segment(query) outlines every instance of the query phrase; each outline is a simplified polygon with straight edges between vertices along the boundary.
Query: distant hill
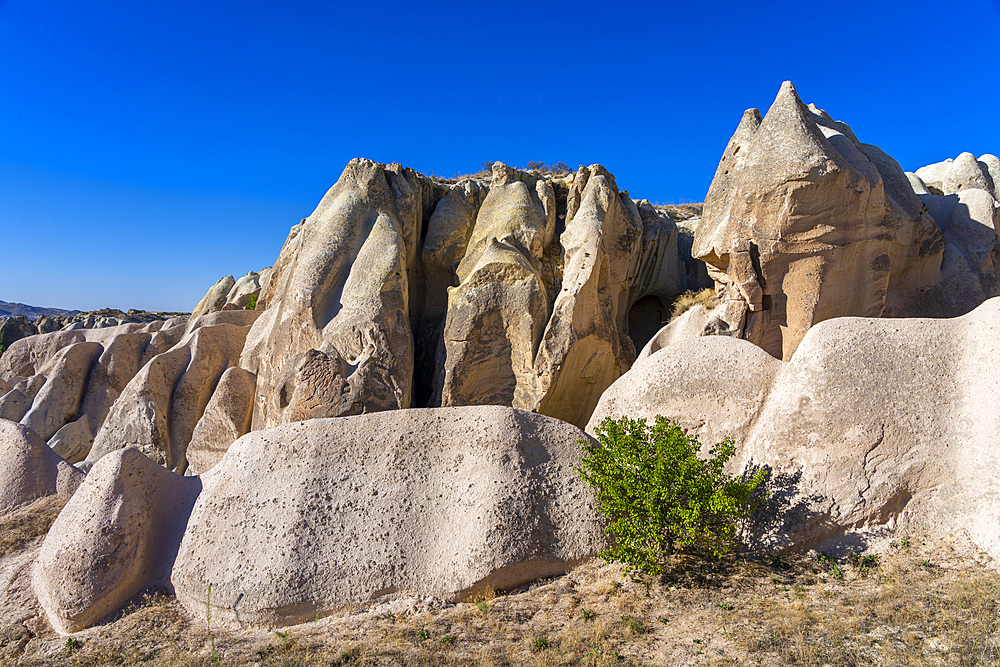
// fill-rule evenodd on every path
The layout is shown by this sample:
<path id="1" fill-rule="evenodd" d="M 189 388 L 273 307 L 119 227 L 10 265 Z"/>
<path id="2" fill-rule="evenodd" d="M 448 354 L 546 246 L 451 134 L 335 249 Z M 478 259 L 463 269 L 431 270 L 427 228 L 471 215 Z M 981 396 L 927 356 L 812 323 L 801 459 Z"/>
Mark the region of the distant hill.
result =
<path id="1" fill-rule="evenodd" d="M 27 305 L 19 303 L 11 303 L 0 300 L 0 318 L 19 316 L 24 316 L 32 321 L 44 315 L 65 316 L 74 316 L 82 311 L 39 307 Z"/>

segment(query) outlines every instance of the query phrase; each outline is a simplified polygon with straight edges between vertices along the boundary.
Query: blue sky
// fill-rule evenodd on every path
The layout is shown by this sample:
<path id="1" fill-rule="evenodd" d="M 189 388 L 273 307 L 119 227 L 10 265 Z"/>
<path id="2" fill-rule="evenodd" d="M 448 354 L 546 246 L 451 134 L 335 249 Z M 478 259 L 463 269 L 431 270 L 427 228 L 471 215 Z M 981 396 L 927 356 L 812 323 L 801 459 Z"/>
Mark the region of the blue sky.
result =
<path id="1" fill-rule="evenodd" d="M 80 310 L 107 307 L 189 311 L 222 274 L 238 275 L 273 264 L 289 227 L 310 213 L 350 158 L 360 156 L 444 175 L 476 171 L 483 161 L 603 163 L 631 195 L 662 203 L 702 201 L 724 146 L 747 107 L 768 108 L 784 79 L 792 79 L 803 98 L 851 125 L 861 141 L 878 145 L 909 170 L 965 152 L 1000 154 L 1000 0 L 941 2 L 491 3 L 163 2 L 0 0 L 0 300 Z"/>

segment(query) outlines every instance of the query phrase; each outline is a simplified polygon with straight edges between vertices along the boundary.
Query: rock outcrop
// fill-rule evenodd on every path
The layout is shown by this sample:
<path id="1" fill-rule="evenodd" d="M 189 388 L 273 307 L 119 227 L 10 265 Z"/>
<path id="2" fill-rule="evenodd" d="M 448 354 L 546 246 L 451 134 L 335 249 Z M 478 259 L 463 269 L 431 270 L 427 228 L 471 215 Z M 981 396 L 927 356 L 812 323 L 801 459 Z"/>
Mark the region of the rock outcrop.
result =
<path id="1" fill-rule="evenodd" d="M 256 376 L 257 396 L 252 422 L 255 429 L 297 420 L 420 406 L 504 405 L 538 411 L 583 425 L 601 392 L 633 362 L 637 336 L 643 345 L 662 324 L 672 298 L 686 289 L 687 279 L 672 218 L 646 202 L 631 200 L 602 166 L 583 167 L 574 175 L 554 176 L 494 163 L 489 181 L 467 178 L 451 184 L 435 182 L 400 166 L 354 159 L 311 216 L 292 229 L 257 304 L 264 312 L 249 335 L 241 366 Z"/>
<path id="2" fill-rule="evenodd" d="M 123 449 L 105 457 L 96 464 L 51 527 L 43 543 L 33 570 L 33 589 L 53 628 L 63 634 L 80 631 L 98 622 L 147 590 L 170 591 L 170 571 L 194 502 L 201 488 L 201 480 L 196 477 L 182 477 L 165 470 L 135 449 Z"/>
<path id="3" fill-rule="evenodd" d="M 43 497 L 57 495 L 65 500 L 69 500 L 85 476 L 57 455 L 30 429 L 5 419 L 0 419 L 0 514 L 4 514 Z"/>
<path id="4" fill-rule="evenodd" d="M 502 406 L 403 410 L 290 424 L 245 435 L 203 479 L 204 488 L 196 503 L 173 569 L 172 580 L 178 599 L 197 616 L 204 616 L 208 584 L 212 585 L 212 620 L 229 624 L 278 625 L 297 623 L 340 607 L 390 593 L 412 592 L 455 599 L 485 587 L 504 589 L 564 571 L 574 563 L 597 553 L 605 544 L 593 493 L 574 470 L 579 458 L 579 429 L 554 419 Z"/>
<path id="5" fill-rule="evenodd" d="M 906 173 L 918 194 L 929 194 L 941 196 L 956 194 L 969 189 L 981 189 L 987 191 L 995 199 L 1000 198 L 1000 159 L 990 154 L 985 154 L 977 159 L 971 153 L 963 152 L 956 158 L 947 160 L 920 168 L 914 173 Z M 919 192 L 922 187 L 925 192 Z"/>
<path id="6" fill-rule="evenodd" d="M 1000 379 L 982 371 L 1000 364 L 1000 299 L 993 298 L 965 316 L 952 319 L 893 319 L 837 318 L 811 328 L 788 363 L 769 359 L 748 342 L 725 337 L 701 337 L 665 347 L 639 363 L 606 391 L 588 426 L 590 433 L 603 417 L 662 415 L 676 419 L 712 443 L 728 435 L 736 439 L 742 464 L 769 465 L 780 488 L 773 489 L 787 503 L 765 540 L 773 549 L 855 549 L 878 545 L 878 539 L 917 531 L 936 539 L 962 532 L 993 559 L 1000 559 L 1000 489 L 995 482 L 1000 456 L 993 442 L 1000 425 Z"/>
<path id="7" fill-rule="evenodd" d="M 888 306 L 900 313 L 915 293 L 937 284 L 943 244 L 941 232 L 923 208 L 898 164 L 875 147 L 859 143 L 850 128 L 813 106 L 803 105 L 790 82 L 786 82 L 763 120 L 755 109 L 746 113 L 723 156 L 706 199 L 703 217 L 695 235 L 693 254 L 709 264 L 709 273 L 722 287 L 724 301 L 717 314 L 733 335 L 750 340 L 777 358 L 788 360 L 809 328 L 822 320 L 843 316 L 880 317 Z"/>
<path id="8" fill-rule="evenodd" d="M 139 447 L 166 466 L 183 472 L 186 466 L 185 449 L 224 371 L 238 362 L 246 335 L 257 314 L 254 310 L 214 313 L 188 323 L 181 319 L 96 329 L 79 329 L 32 336 L 16 342 L 0 359 L 0 377 L 6 377 L 9 390 L 0 394 L 0 418 L 15 420 L 30 428 L 69 462 L 95 461 L 109 452 L 128 446 Z M 246 430 L 241 421 L 230 426 L 230 432 L 206 427 L 199 445 L 221 451 Z M 236 398 L 226 383 L 227 397 L 218 399 L 229 404 Z M 242 399 L 252 403 L 252 384 Z"/>
<path id="9" fill-rule="evenodd" d="M 203 315 L 224 310 L 236 310 L 248 308 L 251 304 L 252 299 L 259 296 L 270 272 L 270 266 L 258 272 L 251 271 L 236 281 L 232 275 L 225 276 L 209 289 L 205 296 L 196 306 L 189 317 L 191 321 Z"/>

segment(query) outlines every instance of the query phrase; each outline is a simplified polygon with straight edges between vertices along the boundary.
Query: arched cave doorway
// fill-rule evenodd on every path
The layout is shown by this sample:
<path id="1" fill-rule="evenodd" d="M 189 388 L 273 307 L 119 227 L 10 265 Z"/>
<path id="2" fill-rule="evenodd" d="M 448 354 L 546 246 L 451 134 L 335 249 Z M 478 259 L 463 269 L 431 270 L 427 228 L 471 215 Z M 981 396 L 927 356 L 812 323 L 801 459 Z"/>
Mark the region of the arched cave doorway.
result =
<path id="1" fill-rule="evenodd" d="M 628 331 L 638 353 L 669 320 L 669 310 L 663 300 L 657 295 L 648 295 L 641 298 L 634 303 L 628 313 Z"/>

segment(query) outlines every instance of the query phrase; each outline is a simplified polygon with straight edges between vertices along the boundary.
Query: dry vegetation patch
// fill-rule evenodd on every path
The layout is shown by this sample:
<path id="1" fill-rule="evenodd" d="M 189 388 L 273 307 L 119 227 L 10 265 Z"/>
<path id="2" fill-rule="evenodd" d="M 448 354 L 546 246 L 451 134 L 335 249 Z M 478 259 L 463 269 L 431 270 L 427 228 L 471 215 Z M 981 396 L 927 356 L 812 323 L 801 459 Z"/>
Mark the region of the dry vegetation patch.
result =
<path id="1" fill-rule="evenodd" d="M 778 559 L 771 563 L 733 559 L 714 567 L 694 558 L 679 558 L 663 580 L 642 582 L 623 578 L 619 566 L 593 561 L 567 574 L 501 595 L 485 589 L 468 602 L 453 604 L 431 598 L 405 598 L 347 610 L 313 622 L 276 630 L 213 631 L 211 639 L 203 619 L 191 619 L 171 596 L 147 597 L 113 621 L 74 636 L 73 642 L 53 636 L 30 638 L 17 654 L 0 659 L 0 665 L 274 665 L 278 666 L 397 665 L 567 666 L 572 665 L 896 665 L 910 667 L 930 665 L 988 666 L 1000 664 L 1000 574 L 977 565 L 937 562 L 925 547 L 898 545 L 876 559 L 835 560 L 815 555 Z"/>
<path id="2" fill-rule="evenodd" d="M 676 298 L 673 304 L 670 319 L 671 322 L 688 310 L 697 305 L 701 305 L 710 310 L 719 304 L 719 300 L 714 289 L 710 288 L 697 291 L 689 291 L 682 294 Z"/>
<path id="3" fill-rule="evenodd" d="M 24 507 L 4 515 L 0 515 L 0 558 L 13 554 L 20 551 L 46 534 L 65 504 L 65 500 L 53 495 L 39 499 Z"/>

